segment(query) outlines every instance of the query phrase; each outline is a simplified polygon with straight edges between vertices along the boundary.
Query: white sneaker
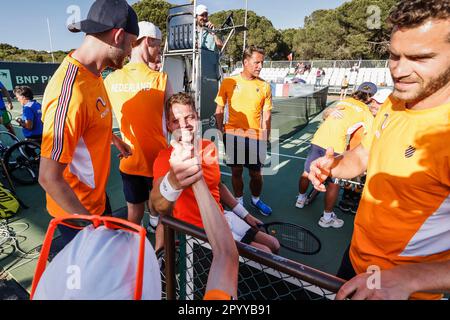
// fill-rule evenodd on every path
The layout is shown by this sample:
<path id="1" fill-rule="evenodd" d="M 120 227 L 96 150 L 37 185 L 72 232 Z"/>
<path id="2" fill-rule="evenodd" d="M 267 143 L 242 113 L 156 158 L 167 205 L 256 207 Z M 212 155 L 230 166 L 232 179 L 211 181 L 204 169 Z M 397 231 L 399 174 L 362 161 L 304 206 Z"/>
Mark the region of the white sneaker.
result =
<path id="1" fill-rule="evenodd" d="M 306 196 L 298 196 L 297 199 L 295 206 L 300 209 L 304 208 L 307 198 Z"/>
<path id="2" fill-rule="evenodd" d="M 326 219 L 322 216 L 319 221 L 318 223 L 320 227 L 327 228 L 331 227 L 336 228 L 340 228 L 344 225 L 344 221 L 340 219 L 338 219 L 336 215 L 333 212 L 331 219 L 329 220 L 324 220 Z"/>
<path id="3" fill-rule="evenodd" d="M 237 201 L 243 206 L 244 206 L 244 198 L 242 197 L 240 198 L 236 198 Z"/>

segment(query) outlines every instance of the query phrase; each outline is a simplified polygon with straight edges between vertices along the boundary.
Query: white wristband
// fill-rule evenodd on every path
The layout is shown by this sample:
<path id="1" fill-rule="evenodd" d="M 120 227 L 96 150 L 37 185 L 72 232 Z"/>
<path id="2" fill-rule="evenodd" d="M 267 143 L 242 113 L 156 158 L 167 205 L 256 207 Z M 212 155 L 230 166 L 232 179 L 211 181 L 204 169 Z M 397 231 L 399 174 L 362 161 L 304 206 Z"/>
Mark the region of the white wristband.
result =
<path id="1" fill-rule="evenodd" d="M 250 214 L 249 213 L 239 202 L 236 206 L 232 211 L 241 218 L 244 219 L 245 219 L 246 216 Z"/>
<path id="2" fill-rule="evenodd" d="M 163 197 L 167 200 L 171 202 L 176 202 L 177 200 L 180 196 L 183 190 L 175 190 L 171 185 L 168 179 L 169 172 L 164 178 L 160 185 L 160 192 Z"/>

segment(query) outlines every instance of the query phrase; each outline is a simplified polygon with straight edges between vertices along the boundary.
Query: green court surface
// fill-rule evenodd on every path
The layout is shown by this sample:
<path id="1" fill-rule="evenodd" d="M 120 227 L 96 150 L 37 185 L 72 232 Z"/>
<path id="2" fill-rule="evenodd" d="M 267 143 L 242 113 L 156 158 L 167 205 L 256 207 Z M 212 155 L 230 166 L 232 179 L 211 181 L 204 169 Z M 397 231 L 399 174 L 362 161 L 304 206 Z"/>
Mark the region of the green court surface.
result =
<path id="1" fill-rule="evenodd" d="M 353 216 L 336 211 L 339 217 L 345 220 L 345 225 L 340 229 L 323 229 L 317 224 L 323 210 L 323 195 L 319 196 L 313 204 L 303 209 L 298 209 L 294 206 L 298 190 L 298 178 L 302 171 L 309 147 L 309 142 L 320 121 L 320 114 L 305 128 L 280 144 L 278 152 L 272 149 L 271 161 L 278 163 L 274 168 L 273 175 L 265 176 L 262 199 L 273 208 L 273 214 L 269 217 L 265 217 L 255 212 L 255 216 L 265 222 L 274 221 L 284 221 L 299 224 L 309 229 L 319 237 L 322 243 L 322 250 L 314 256 L 299 255 L 281 248 L 280 255 L 334 275 L 338 269 L 343 254 L 350 242 L 353 228 Z M 21 186 L 16 184 L 18 197 L 30 208 L 25 210 L 21 210 L 16 217 L 9 221 L 16 230 L 20 251 L 29 252 L 26 256 L 13 246 L 2 246 L 0 252 L 0 270 L 7 271 L 2 274 L 16 280 L 26 291 L 30 290 L 35 267 L 38 248 L 42 243 L 50 218 L 45 209 L 45 193 L 39 185 L 29 186 Z M 119 161 L 117 157 L 117 151 L 113 148 L 112 153 L 111 172 L 107 190 L 111 203 L 113 211 L 121 209 L 126 205 L 122 191 L 122 182 L 118 169 Z M 231 188 L 231 180 L 229 167 L 221 166 L 223 182 Z M 245 173 L 246 188 L 245 193 L 245 206 L 253 213 L 250 203 L 250 194 L 248 190 L 248 173 Z M 22 108 L 16 104 L 12 113 L 14 118 L 20 114 Z M 16 127 L 16 134 L 21 131 Z M 23 298 L 19 293 L 16 298 Z"/>

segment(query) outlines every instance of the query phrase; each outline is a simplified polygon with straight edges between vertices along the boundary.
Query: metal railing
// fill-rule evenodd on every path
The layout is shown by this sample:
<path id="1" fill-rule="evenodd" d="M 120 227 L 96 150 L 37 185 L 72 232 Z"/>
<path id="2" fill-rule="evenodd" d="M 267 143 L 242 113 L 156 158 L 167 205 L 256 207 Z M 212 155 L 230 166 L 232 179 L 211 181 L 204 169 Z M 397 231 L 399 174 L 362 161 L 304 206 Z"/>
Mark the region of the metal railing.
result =
<path id="1" fill-rule="evenodd" d="M 260 300 L 312 299 L 311 300 L 333 299 L 335 294 L 344 283 L 342 279 L 291 260 L 261 251 L 251 246 L 236 241 L 240 257 L 239 261 L 238 300 Z M 168 300 L 197 300 L 203 298 L 212 258 L 212 253 L 204 230 L 167 216 L 161 218 L 165 229 L 165 274 L 163 274 L 163 289 Z M 181 240 L 178 249 L 175 244 L 175 231 Z"/>

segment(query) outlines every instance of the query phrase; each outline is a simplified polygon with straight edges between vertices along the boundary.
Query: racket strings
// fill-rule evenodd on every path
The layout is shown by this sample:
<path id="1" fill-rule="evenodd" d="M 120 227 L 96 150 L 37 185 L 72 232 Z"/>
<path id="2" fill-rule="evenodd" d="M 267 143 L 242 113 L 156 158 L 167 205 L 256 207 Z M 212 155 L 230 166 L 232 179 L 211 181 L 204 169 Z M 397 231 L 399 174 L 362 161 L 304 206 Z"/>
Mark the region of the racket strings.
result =
<path id="1" fill-rule="evenodd" d="M 271 234 L 277 238 L 282 246 L 295 250 L 303 252 L 314 252 L 318 250 L 320 245 L 317 240 L 310 233 L 303 229 L 292 225 L 279 224 L 281 225 L 274 225 L 269 227 L 269 234 Z"/>

